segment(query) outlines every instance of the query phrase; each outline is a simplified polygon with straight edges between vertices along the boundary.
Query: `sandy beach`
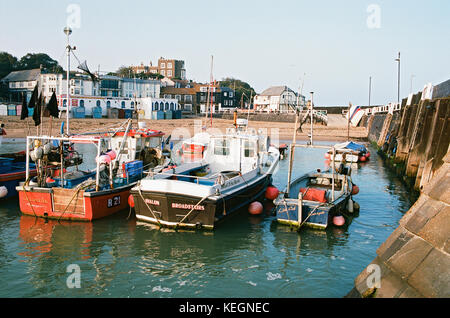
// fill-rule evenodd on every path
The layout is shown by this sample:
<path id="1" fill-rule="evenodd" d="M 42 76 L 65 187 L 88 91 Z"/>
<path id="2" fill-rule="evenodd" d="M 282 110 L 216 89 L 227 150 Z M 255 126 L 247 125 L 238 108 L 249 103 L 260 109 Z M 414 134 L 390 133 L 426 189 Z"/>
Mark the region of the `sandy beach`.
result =
<path id="1" fill-rule="evenodd" d="M 166 120 L 144 120 L 147 128 L 163 131 L 167 135 L 171 134 L 173 139 L 177 139 L 188 138 L 196 132 L 200 132 L 205 123 L 204 117 L 198 117 L 196 118 L 189 118 Z M 329 118 L 328 126 L 316 124 L 313 128 L 313 136 L 315 140 L 343 141 L 347 139 L 347 123 L 345 118 L 340 115 L 330 115 Z M 126 119 L 108 119 L 104 118 L 100 119 L 85 118 L 83 119 L 70 119 L 70 131 L 73 133 L 100 132 L 107 131 L 124 123 Z M 4 123 L 7 134 L 4 138 L 24 138 L 28 135 L 35 135 L 37 130 L 32 119 L 20 120 L 20 116 L 0 116 L 0 123 Z M 249 127 L 268 129 L 266 131 L 275 139 L 277 133 L 280 140 L 290 140 L 292 137 L 294 123 L 278 122 L 249 121 Z M 42 134 L 46 135 L 59 133 L 61 126 L 62 119 L 53 119 L 50 126 L 50 118 L 44 118 L 42 126 Z M 350 138 L 358 140 L 365 139 L 367 135 L 366 127 L 350 127 Z M 214 118 L 212 125 L 213 129 L 218 129 L 225 133 L 226 127 L 232 127 L 233 120 L 219 119 Z M 306 122 L 302 127 L 302 132 L 297 133 L 297 140 L 301 141 L 309 139 L 310 125 Z M 211 123 L 209 119 L 206 123 L 207 130 L 211 128 Z M 133 120 L 135 126 L 137 126 L 137 120 Z"/>

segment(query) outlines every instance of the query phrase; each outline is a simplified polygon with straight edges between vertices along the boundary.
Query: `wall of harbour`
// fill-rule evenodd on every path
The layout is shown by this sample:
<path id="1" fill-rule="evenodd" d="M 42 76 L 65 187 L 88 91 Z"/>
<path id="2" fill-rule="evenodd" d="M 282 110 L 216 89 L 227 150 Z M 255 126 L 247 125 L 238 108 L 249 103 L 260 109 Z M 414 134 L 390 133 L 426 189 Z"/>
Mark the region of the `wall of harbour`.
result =
<path id="1" fill-rule="evenodd" d="M 420 193 L 418 200 L 402 218 L 398 227 L 377 250 L 375 259 L 356 277 L 353 289 L 348 293 L 347 297 L 379 297 L 383 298 L 402 297 L 450 297 L 450 151 L 449 146 L 450 80 L 433 87 L 432 92 L 420 92 L 402 100 L 401 109 L 396 111 L 382 111 L 365 116 L 361 122 L 367 129 L 369 141 L 376 147 L 388 166 L 396 171 L 410 187 Z"/>

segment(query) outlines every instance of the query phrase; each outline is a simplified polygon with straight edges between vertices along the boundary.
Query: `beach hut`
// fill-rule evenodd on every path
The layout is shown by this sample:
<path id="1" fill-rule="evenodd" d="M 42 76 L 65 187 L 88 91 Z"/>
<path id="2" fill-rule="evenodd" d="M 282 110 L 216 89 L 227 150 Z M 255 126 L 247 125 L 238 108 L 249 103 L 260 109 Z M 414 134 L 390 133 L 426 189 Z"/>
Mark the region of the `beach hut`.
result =
<path id="1" fill-rule="evenodd" d="M 6 104 L 0 104 L 0 116 L 7 116 L 8 114 L 8 108 Z"/>
<path id="2" fill-rule="evenodd" d="M 8 116 L 16 116 L 16 105 L 12 104 L 8 105 Z"/>
<path id="3" fill-rule="evenodd" d="M 107 117 L 110 118 L 115 119 L 119 118 L 119 110 L 116 108 L 109 108 L 107 111 Z"/>

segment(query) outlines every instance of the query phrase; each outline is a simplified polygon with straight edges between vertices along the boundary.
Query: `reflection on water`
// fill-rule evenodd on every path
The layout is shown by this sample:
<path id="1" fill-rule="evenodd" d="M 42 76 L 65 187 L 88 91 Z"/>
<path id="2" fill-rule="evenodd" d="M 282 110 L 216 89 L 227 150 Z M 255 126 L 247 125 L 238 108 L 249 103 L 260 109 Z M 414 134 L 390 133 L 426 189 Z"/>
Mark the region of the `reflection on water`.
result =
<path id="1" fill-rule="evenodd" d="M 0 278 L 8 283 L 0 285 L 0 296 L 7 297 L 178 297 L 342 297 L 352 288 L 353 280 L 375 256 L 375 251 L 396 227 L 403 213 L 408 210 L 414 199 L 395 176 L 385 170 L 375 152 L 371 148 L 372 158 L 367 164 L 353 167 L 353 181 L 360 187 L 360 193 L 353 198 L 361 205 L 360 213 L 344 228 L 332 227 L 325 231 L 318 231 L 305 228 L 298 232 L 275 222 L 272 204 L 265 204 L 263 216 L 252 216 L 245 211 L 222 223 L 214 232 L 178 231 L 163 229 L 131 219 L 127 220 L 128 211 L 90 223 L 45 220 L 19 215 L 17 202 L 11 199 L 0 206 Z M 303 149 L 297 148 L 293 173 L 294 177 L 317 168 L 326 169 L 322 149 Z M 72 263 L 81 267 L 81 289 L 71 289 L 66 286 L 67 268 Z M 274 183 L 280 190 L 286 186 L 288 161 L 284 159 L 274 177 Z"/>

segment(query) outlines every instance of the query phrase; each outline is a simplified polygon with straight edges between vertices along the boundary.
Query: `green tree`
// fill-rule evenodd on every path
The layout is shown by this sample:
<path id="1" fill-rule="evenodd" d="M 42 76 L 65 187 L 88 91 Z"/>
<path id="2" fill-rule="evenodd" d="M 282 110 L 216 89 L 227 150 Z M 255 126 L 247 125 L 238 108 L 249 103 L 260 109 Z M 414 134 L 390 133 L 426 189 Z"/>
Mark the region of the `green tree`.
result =
<path id="1" fill-rule="evenodd" d="M 235 90 L 237 106 L 238 104 L 240 108 L 241 106 L 241 100 L 244 104 L 252 101 L 250 99 L 250 96 L 252 100 L 253 98 L 256 94 L 255 90 L 247 83 L 238 79 L 227 77 L 228 78 L 224 78 L 219 82 L 221 87 L 227 87 L 232 89 Z"/>
<path id="2" fill-rule="evenodd" d="M 15 68 L 17 63 L 17 58 L 10 54 L 6 52 L 0 52 L 0 79 L 1 79 L 7 75 L 12 71 L 16 69 Z"/>
<path id="3" fill-rule="evenodd" d="M 39 68 L 42 66 L 43 70 L 54 73 L 63 73 L 64 71 L 57 61 L 52 59 L 51 57 L 44 53 L 28 53 L 20 59 L 17 63 L 17 70 L 23 70 Z"/>

